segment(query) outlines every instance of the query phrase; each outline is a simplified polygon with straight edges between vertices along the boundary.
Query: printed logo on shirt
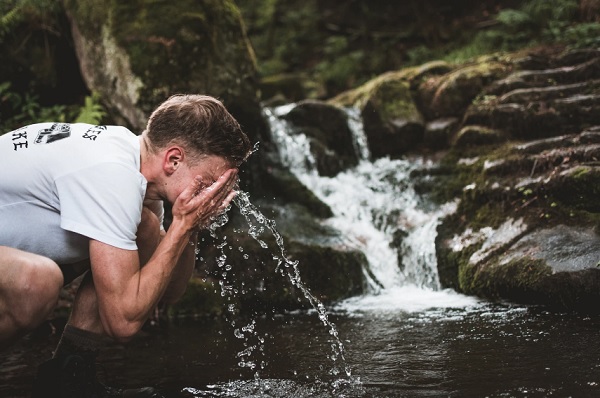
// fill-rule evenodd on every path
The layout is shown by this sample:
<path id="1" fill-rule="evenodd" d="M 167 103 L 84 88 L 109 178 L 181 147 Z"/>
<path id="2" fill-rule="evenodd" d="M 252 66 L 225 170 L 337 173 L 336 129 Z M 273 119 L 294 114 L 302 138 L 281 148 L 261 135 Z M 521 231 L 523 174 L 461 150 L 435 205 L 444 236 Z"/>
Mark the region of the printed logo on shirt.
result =
<path id="1" fill-rule="evenodd" d="M 49 128 L 40 130 L 34 142 L 36 144 L 47 144 L 69 137 L 71 133 L 70 126 L 64 123 L 55 123 Z"/>
<path id="2" fill-rule="evenodd" d="M 95 141 L 98 136 L 99 135 L 103 132 L 107 130 L 107 127 L 102 125 L 97 125 L 88 129 L 84 135 L 82 137 L 92 141 Z"/>

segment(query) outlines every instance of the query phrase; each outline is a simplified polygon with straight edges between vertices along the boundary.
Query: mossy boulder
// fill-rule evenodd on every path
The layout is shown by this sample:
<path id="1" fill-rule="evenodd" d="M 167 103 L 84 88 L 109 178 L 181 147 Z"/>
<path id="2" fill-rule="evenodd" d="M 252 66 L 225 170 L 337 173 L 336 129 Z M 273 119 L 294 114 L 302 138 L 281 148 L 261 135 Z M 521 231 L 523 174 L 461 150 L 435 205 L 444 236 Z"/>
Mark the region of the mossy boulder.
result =
<path id="1" fill-rule="evenodd" d="M 416 147 L 423 139 L 425 122 L 417 107 L 412 95 L 410 79 L 413 75 L 415 69 L 409 69 L 399 72 L 385 74 L 350 92 L 343 93 L 330 101 L 335 104 L 357 107 L 360 111 L 369 148 L 373 157 L 398 156 Z"/>
<path id="2" fill-rule="evenodd" d="M 290 171 L 280 167 L 271 167 L 263 173 L 262 186 L 260 190 L 263 197 L 273 197 L 273 204 L 297 204 L 306 208 L 314 217 L 321 218 L 326 218 L 331 217 L 333 213 L 330 207 L 322 201 L 309 189 Z"/>
<path id="3" fill-rule="evenodd" d="M 495 57 L 486 57 L 469 64 L 462 65 L 441 76 L 434 76 L 424 81 L 419 88 L 418 98 L 425 115 L 429 118 L 460 116 L 473 101 L 484 89 L 487 85 L 504 76 L 510 71 L 510 63 L 499 60 Z"/>
<path id="4" fill-rule="evenodd" d="M 218 317 L 223 316 L 227 309 L 229 304 L 237 304 L 236 297 L 226 297 L 221 295 L 218 284 L 213 280 L 194 275 L 190 280 L 187 285 L 186 291 L 179 301 L 169 307 L 167 315 L 171 317 Z"/>
<path id="5" fill-rule="evenodd" d="M 480 230 L 476 231 L 468 230 L 460 236 L 454 236 L 447 244 L 446 248 L 459 259 L 458 277 L 454 282 L 461 291 L 495 300 L 501 299 L 530 304 L 542 304 L 558 310 L 573 310 L 595 313 L 600 312 L 599 299 L 600 269 L 597 262 L 600 257 L 600 236 L 591 228 L 585 228 L 560 224 L 549 228 L 531 229 L 518 221 L 510 220 L 497 230 L 491 231 Z M 463 256 L 457 255 L 461 251 Z"/>
<path id="6" fill-rule="evenodd" d="M 459 125 L 459 119 L 455 117 L 445 118 L 435 119 L 427 123 L 425 127 L 424 140 L 423 140 L 425 147 L 436 150 L 443 149 L 449 146 L 451 140 L 454 136 L 457 128 Z"/>
<path id="7" fill-rule="evenodd" d="M 251 218 L 253 229 L 239 212 L 232 210 L 229 224 L 216 230 L 213 237 L 207 233 L 202 236 L 196 267 L 197 277 L 192 280 L 182 302 L 171 308 L 171 314 L 217 315 L 231 310 L 246 314 L 268 311 L 280 311 L 288 309 L 309 308 L 311 304 L 305 295 L 309 295 L 327 304 L 362 293 L 364 289 L 363 269 L 367 261 L 364 254 L 344 246 L 338 231 L 320 224 L 302 207 L 296 205 L 281 207 L 270 204 L 258 210 L 276 222 L 275 227 L 279 236 L 271 233 L 267 225 Z"/>
<path id="8" fill-rule="evenodd" d="M 135 2 L 116 2 L 108 0 L 96 0 L 85 2 L 70 0 L 64 2 L 71 21 L 73 37 L 83 76 L 89 88 L 99 93 L 107 106 L 128 125 L 137 131 L 143 130 L 148 115 L 157 105 L 171 95 L 177 93 L 203 93 L 221 98 L 226 106 L 238 109 L 246 105 L 258 111 L 256 88 L 256 68 L 252 50 L 245 34 L 239 12 L 233 1 L 206 1 L 200 2 L 189 0 L 177 2 L 140 0 Z"/>

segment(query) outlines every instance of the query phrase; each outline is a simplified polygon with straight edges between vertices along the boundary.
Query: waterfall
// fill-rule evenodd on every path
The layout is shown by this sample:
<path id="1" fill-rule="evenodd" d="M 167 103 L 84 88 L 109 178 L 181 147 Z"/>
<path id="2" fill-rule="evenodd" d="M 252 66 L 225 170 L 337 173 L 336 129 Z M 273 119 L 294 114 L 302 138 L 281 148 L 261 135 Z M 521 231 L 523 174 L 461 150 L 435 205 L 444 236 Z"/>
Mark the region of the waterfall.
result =
<path id="1" fill-rule="evenodd" d="M 353 143 L 359 159 L 358 165 L 331 177 L 319 176 L 316 167 L 316 162 L 309 149 L 309 139 L 302 133 L 294 132 L 283 117 L 296 105 L 292 104 L 264 110 L 270 124 L 272 136 L 284 165 L 304 184 L 332 209 L 334 216 L 324 221 L 341 232 L 345 238 L 347 245 L 363 252 L 368 260 L 368 268 L 364 272 L 368 287 L 368 295 L 360 299 L 363 303 L 376 296 L 380 300 L 387 298 L 397 303 L 399 294 L 406 300 L 408 291 L 412 300 L 416 291 L 421 298 L 408 304 L 408 309 L 428 307 L 432 300 L 441 306 L 452 305 L 455 301 L 449 300 L 448 295 L 457 296 L 454 292 L 442 292 L 438 277 L 434 243 L 437 225 L 442 217 L 455 210 L 456 203 L 451 203 L 432 209 L 415 191 L 410 175 L 416 169 L 431 166 L 428 161 L 418 157 L 398 159 L 381 158 L 371 162 L 366 138 L 358 110 L 347 109 L 349 125 L 354 137 Z"/>

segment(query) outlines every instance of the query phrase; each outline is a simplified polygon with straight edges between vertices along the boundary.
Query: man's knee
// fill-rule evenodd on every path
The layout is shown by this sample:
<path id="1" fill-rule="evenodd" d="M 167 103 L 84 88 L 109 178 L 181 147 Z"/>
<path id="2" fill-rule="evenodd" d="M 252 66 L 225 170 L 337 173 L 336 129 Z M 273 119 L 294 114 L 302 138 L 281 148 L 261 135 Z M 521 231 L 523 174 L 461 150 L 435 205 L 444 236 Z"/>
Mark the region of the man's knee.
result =
<path id="1" fill-rule="evenodd" d="M 13 308 L 11 312 L 16 327 L 27 330 L 36 326 L 44 320 L 56 306 L 63 283 L 63 275 L 57 264 L 46 257 L 28 254 L 19 259 L 15 269 L 14 284 L 10 290 L 8 301 Z"/>

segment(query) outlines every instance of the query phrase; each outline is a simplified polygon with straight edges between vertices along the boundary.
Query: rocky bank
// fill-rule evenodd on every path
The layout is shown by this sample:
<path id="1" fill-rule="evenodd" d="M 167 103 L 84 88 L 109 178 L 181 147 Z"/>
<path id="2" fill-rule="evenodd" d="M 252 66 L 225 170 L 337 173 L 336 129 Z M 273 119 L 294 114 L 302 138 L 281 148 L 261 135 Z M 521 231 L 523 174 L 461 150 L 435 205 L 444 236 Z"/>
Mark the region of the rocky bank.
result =
<path id="1" fill-rule="evenodd" d="M 462 65 L 452 65 L 436 62 L 383 75 L 357 89 L 334 98 L 330 104 L 359 107 L 374 156 L 399 156 L 413 152 L 442 156 L 439 166 L 415 174 L 423 193 L 440 202 L 455 200 L 459 202 L 457 211 L 443 220 L 438 229 L 436 245 L 439 272 L 442 285 L 464 293 L 490 298 L 547 305 L 562 310 L 600 311 L 600 241 L 598 220 L 600 111 L 600 51 L 593 49 L 570 51 L 560 48 L 547 48 L 508 54 L 489 55 Z"/>

